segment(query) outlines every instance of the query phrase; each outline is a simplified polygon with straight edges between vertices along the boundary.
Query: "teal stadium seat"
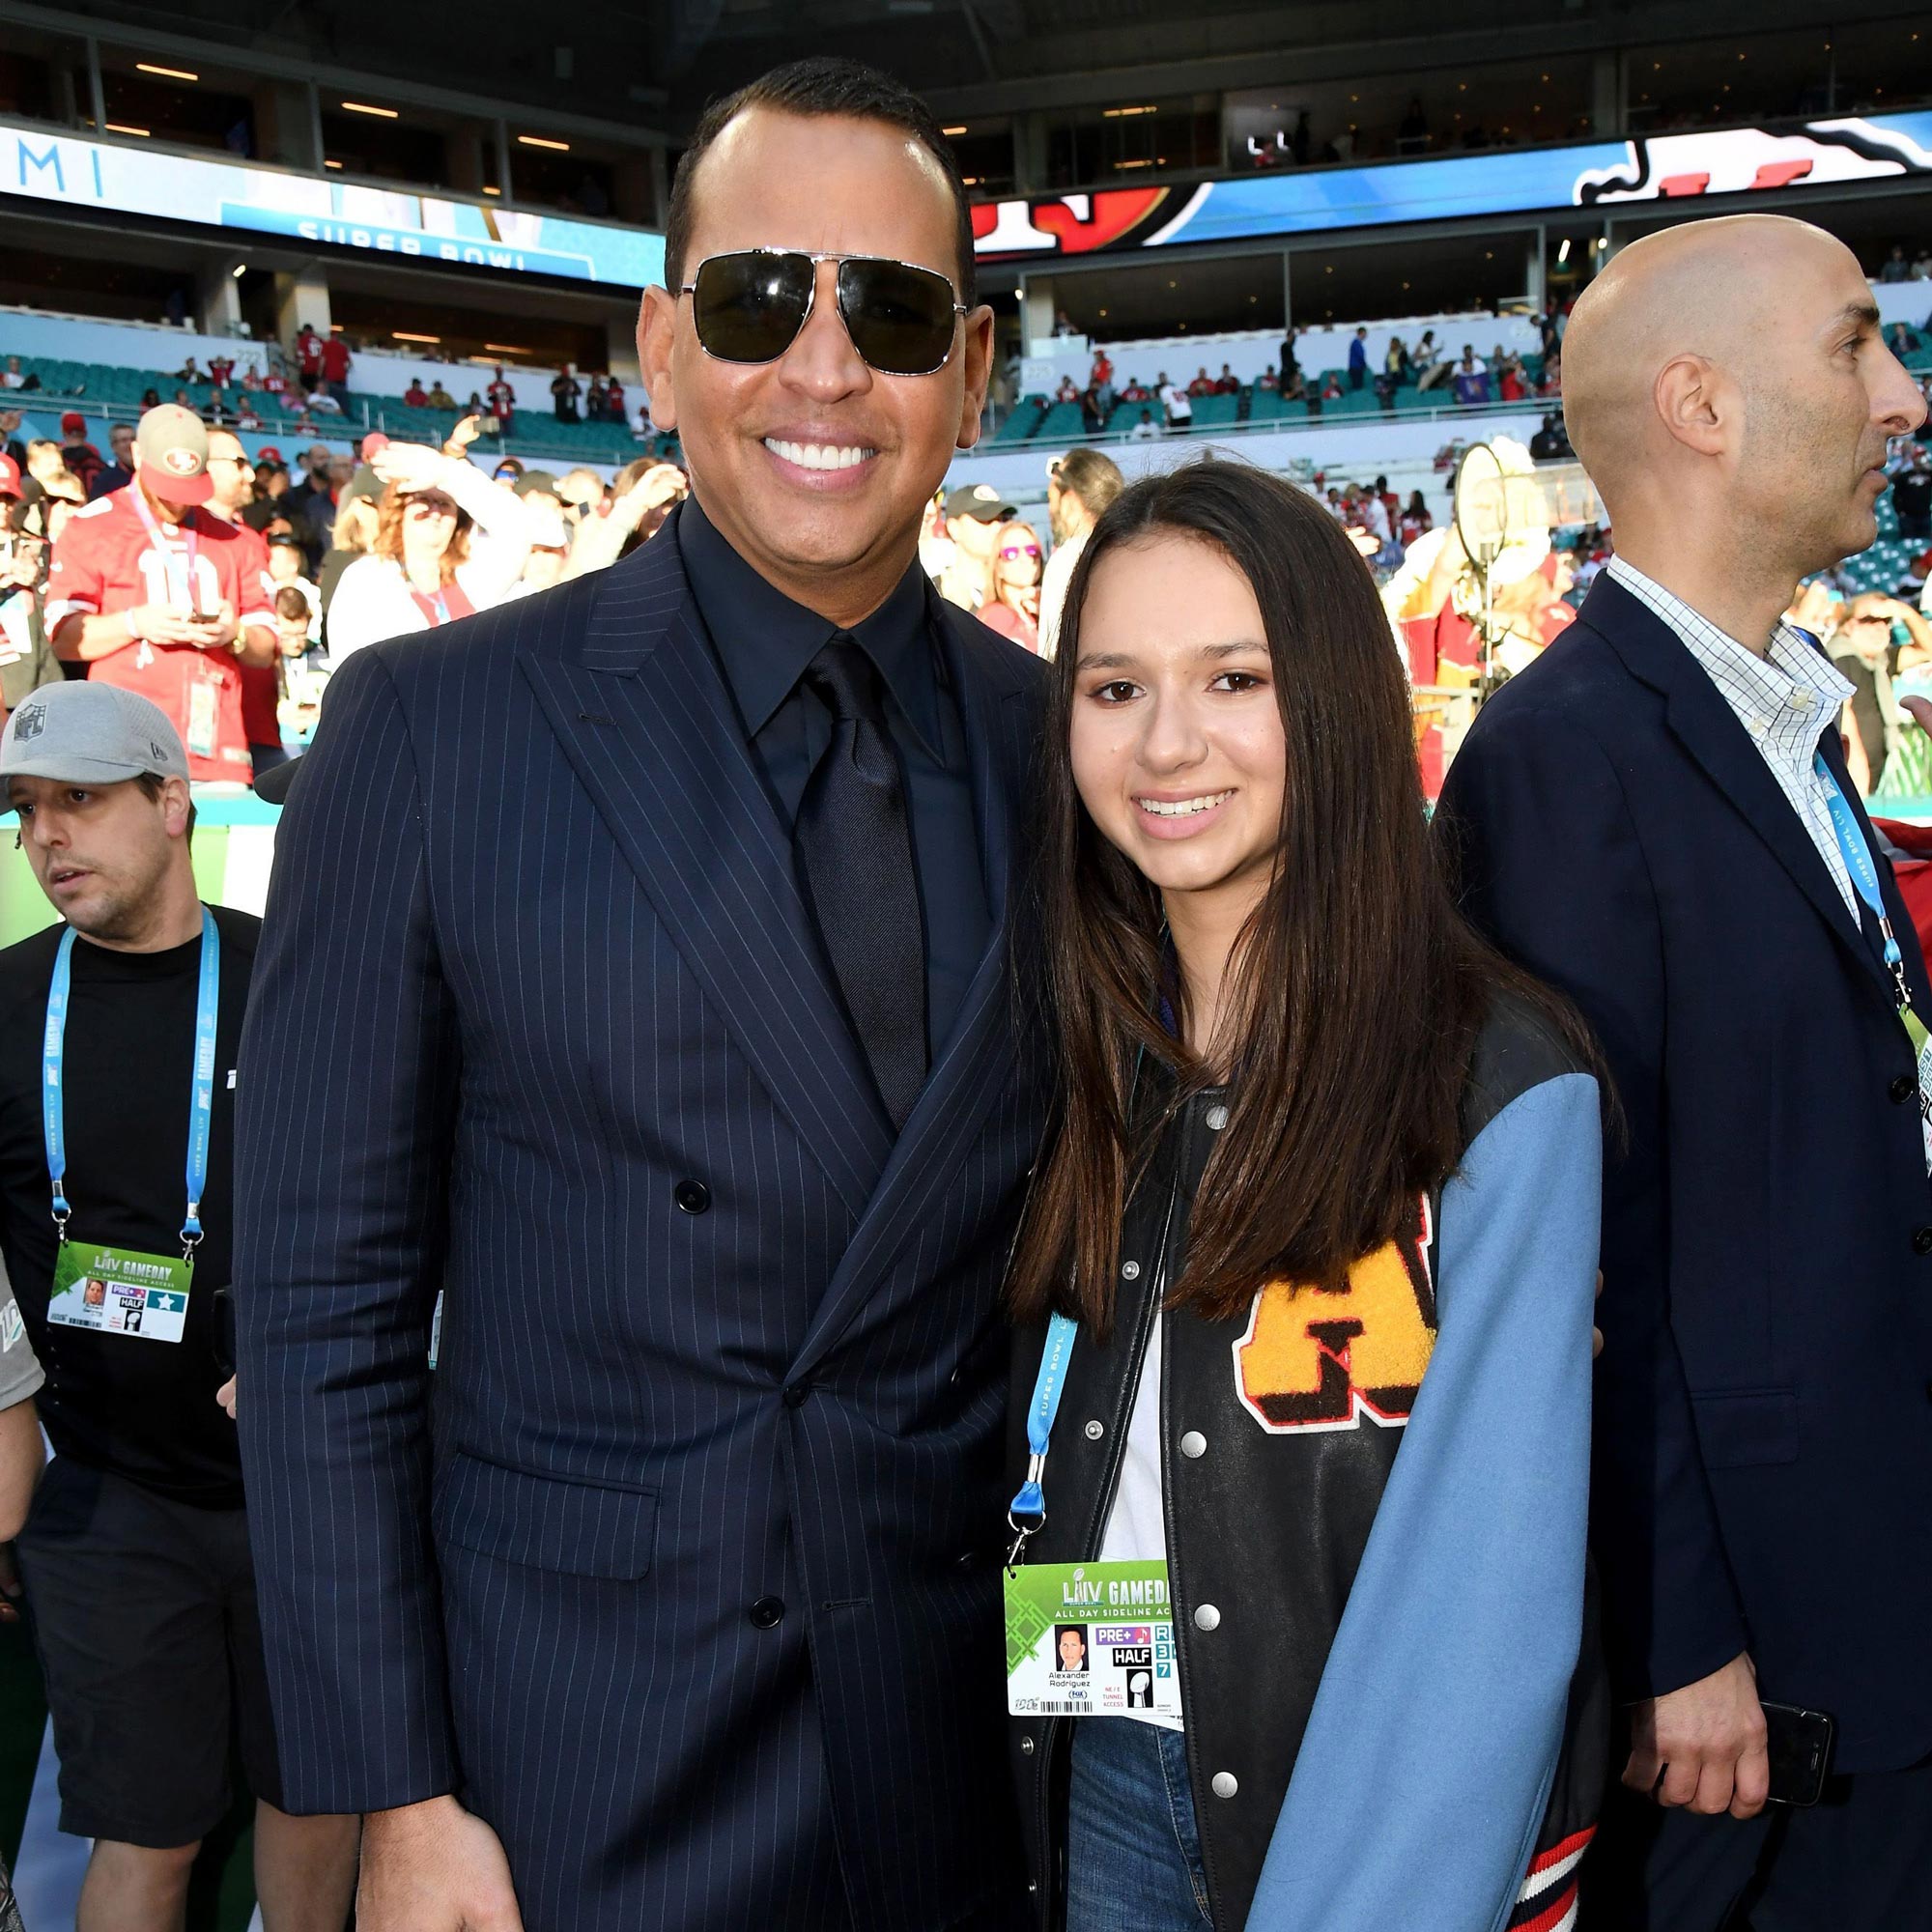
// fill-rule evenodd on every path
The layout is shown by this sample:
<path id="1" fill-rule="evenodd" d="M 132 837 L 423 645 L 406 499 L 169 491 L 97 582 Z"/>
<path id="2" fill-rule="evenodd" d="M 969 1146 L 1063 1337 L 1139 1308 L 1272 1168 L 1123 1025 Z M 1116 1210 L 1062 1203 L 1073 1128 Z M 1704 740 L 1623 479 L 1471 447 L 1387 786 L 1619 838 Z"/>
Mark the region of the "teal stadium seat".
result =
<path id="1" fill-rule="evenodd" d="M 1028 396 L 1019 403 L 994 433 L 991 441 L 996 444 L 1014 443 L 1030 440 L 1039 426 L 1045 408 L 1044 400 L 1037 396 Z"/>

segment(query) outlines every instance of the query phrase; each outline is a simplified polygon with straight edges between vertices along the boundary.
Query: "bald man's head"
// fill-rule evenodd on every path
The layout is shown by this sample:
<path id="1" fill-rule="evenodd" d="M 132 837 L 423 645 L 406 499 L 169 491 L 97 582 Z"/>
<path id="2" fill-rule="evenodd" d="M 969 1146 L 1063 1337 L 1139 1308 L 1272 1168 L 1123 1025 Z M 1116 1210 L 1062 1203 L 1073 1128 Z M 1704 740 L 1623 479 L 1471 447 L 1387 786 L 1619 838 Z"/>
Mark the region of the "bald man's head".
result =
<path id="1" fill-rule="evenodd" d="M 1613 258 L 1577 302 L 1561 352 L 1566 426 L 1618 529 L 1675 520 L 1690 540 L 1740 520 L 1804 552 L 1826 547 L 1814 569 L 1870 543 L 1886 439 L 1918 420 L 1917 391 L 1878 338 L 1876 306 L 1856 259 L 1843 243 L 1816 227 L 1784 216 L 1750 214 L 1684 223 L 1634 242 Z"/>
<path id="2" fill-rule="evenodd" d="M 1573 444 L 1605 496 L 1613 495 L 1630 466 L 1642 460 L 1665 430 L 1652 400 L 1658 373 L 1675 356 L 1693 353 L 1733 373 L 1749 368 L 1763 327 L 1807 261 L 1840 255 L 1857 273 L 1857 262 L 1837 240 L 1808 224 L 1781 216 L 1753 214 L 1689 222 L 1636 240 L 1612 258 L 1577 302 L 1562 347 L 1565 420 Z"/>

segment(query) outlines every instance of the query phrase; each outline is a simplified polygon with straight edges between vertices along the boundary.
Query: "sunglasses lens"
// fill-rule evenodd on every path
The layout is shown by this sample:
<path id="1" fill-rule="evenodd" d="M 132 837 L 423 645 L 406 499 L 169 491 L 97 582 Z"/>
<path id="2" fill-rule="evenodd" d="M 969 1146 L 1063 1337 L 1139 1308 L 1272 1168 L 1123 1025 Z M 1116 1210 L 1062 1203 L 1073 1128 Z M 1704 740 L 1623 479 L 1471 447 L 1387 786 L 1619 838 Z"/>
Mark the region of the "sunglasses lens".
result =
<path id="1" fill-rule="evenodd" d="M 741 363 L 767 363 L 784 354 L 801 329 L 811 299 L 813 266 L 804 255 L 764 251 L 746 251 L 709 258 L 697 270 L 693 296 L 695 327 L 702 348 L 715 358 Z"/>
<path id="2" fill-rule="evenodd" d="M 953 290 L 945 277 L 929 270 L 877 258 L 853 258 L 839 265 L 839 306 L 855 347 L 867 363 L 884 374 L 924 376 L 945 364 L 952 351 L 955 324 Z"/>

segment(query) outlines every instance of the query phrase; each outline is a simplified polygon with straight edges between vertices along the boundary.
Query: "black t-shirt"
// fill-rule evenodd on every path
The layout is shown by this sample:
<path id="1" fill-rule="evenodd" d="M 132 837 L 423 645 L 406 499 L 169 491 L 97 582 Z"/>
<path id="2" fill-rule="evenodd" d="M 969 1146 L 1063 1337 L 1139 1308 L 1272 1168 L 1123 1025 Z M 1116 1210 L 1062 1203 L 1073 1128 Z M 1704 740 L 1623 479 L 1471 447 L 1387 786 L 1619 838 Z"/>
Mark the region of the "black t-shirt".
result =
<path id="1" fill-rule="evenodd" d="M 249 915 L 215 907 L 221 965 L 210 1164 L 185 1329 L 180 1343 L 47 1324 L 45 1317 L 59 1243 L 52 1224 L 41 1095 L 47 994 L 63 926 L 57 925 L 0 952 L 0 1249 L 47 1382 L 38 1403 L 55 1451 L 194 1505 L 228 1509 L 243 1500 L 235 1426 L 213 1399 L 220 1382 L 213 1290 L 230 1284 L 234 1095 L 231 1091 L 260 922 Z M 186 1204 L 185 1173 L 201 940 L 156 953 L 122 953 L 75 939 L 62 1083 L 72 1238 L 175 1257 Z"/>

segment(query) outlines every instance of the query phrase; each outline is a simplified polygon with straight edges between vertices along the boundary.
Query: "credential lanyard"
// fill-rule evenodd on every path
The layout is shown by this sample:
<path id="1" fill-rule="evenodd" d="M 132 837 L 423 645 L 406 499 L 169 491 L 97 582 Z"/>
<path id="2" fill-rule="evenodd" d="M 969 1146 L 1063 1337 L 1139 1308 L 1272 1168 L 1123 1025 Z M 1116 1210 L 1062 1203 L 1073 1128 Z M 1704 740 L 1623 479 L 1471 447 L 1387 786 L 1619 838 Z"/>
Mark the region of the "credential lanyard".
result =
<path id="1" fill-rule="evenodd" d="M 1050 1320 L 1027 1423 L 1030 1455 L 1026 1479 L 1009 1505 L 1009 1523 L 1022 1538 L 1032 1532 L 1013 1520 L 1022 1517 L 1036 1519 L 1033 1529 L 1044 1520 L 1045 1509 L 1041 1480 L 1052 1431 L 1063 1393 L 1071 1350 L 1078 1329 L 1077 1321 L 1058 1312 Z"/>
<path id="2" fill-rule="evenodd" d="M 1897 1008 L 1902 1014 L 1910 1010 L 1911 999 L 1903 969 L 1902 953 L 1884 902 L 1872 854 L 1842 790 L 1821 753 L 1816 754 L 1815 768 L 1825 789 L 1825 796 L 1840 851 L 1858 895 L 1877 922 L 1882 938 L 1885 961 L 1891 974 Z"/>
<path id="3" fill-rule="evenodd" d="M 191 1264 L 204 1234 L 199 1212 L 210 1162 L 219 986 L 219 939 L 213 917 L 204 905 L 186 1169 L 187 1210 L 180 1234 L 185 1259 Z M 73 929 L 69 927 L 61 938 L 49 988 L 43 1042 L 43 1125 L 53 1221 L 64 1244 L 71 1209 L 64 1191 L 66 1167 L 63 1091 L 65 1033 L 70 1000 Z"/>
<path id="4" fill-rule="evenodd" d="M 190 612 L 199 611 L 197 564 L 198 556 L 198 536 L 187 517 L 178 526 L 185 555 L 185 568 L 178 575 L 178 558 L 136 480 L 127 491 L 154 547 L 160 554 L 169 584 L 171 601 L 177 598 Z"/>

